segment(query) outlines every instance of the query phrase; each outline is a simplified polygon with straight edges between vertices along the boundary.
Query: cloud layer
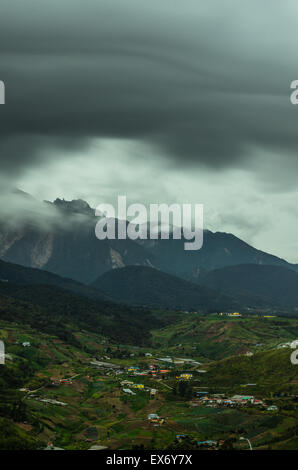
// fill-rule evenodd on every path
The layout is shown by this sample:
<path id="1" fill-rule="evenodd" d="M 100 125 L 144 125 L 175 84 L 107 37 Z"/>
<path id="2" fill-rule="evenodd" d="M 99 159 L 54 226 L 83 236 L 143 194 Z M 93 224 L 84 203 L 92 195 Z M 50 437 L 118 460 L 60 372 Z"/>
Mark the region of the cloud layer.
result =
<path id="1" fill-rule="evenodd" d="M 0 169 L 3 180 L 24 184 L 26 190 L 48 195 L 73 198 L 87 195 L 92 203 L 101 202 L 100 196 L 114 198 L 117 191 L 130 192 L 137 200 L 162 199 L 175 200 L 183 197 L 207 204 L 210 223 L 217 229 L 231 230 L 265 249 L 269 226 L 273 226 L 272 251 L 296 260 L 298 249 L 292 238 L 282 248 L 273 200 L 282 212 L 285 231 L 297 226 L 295 209 L 298 139 L 298 109 L 290 103 L 290 82 L 298 77 L 296 51 L 298 6 L 296 0 L 253 0 L 188 0 L 184 3 L 176 0 L 85 0 L 19 1 L 2 0 L 0 15 L 0 79 L 6 82 L 6 105 L 0 107 Z M 94 175 L 100 184 L 99 190 L 95 188 Z M 148 180 L 139 182 L 144 172 Z M 252 207 L 249 217 L 242 217 Z"/>
<path id="2" fill-rule="evenodd" d="M 189 0 L 186 4 L 171 0 L 147 2 L 132 0 L 100 1 L 88 0 L 83 4 L 76 0 L 41 2 L 29 0 L 25 3 L 5 0 L 1 3 L 0 32 L 1 55 L 1 77 L 7 84 L 7 105 L 1 109 L 0 152 L 2 171 L 16 172 L 28 165 L 36 165 L 42 158 L 44 149 L 63 149 L 66 154 L 83 147 L 94 137 L 125 138 L 145 141 L 162 149 L 163 153 L 186 165 L 201 164 L 217 168 L 246 165 L 256 149 L 279 150 L 292 164 L 298 147 L 298 135 L 294 109 L 289 100 L 289 85 L 296 73 L 295 40 L 297 36 L 294 18 L 298 12 L 298 5 L 293 1 L 273 2 L 259 1 L 212 0 L 208 3 Z"/>

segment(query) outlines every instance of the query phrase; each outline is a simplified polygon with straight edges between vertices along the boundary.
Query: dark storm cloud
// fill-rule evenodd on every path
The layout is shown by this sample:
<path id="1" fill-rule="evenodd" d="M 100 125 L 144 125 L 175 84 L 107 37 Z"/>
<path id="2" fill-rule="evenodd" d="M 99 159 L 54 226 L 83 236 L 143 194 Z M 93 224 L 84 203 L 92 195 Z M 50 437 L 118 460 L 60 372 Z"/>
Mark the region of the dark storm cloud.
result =
<path id="1" fill-rule="evenodd" d="M 293 165 L 298 148 L 297 111 L 289 102 L 291 80 L 298 78 L 295 51 L 296 27 L 293 17 L 298 11 L 294 1 L 270 2 L 270 10 L 266 1 L 213 0 L 206 2 L 189 0 L 183 3 L 173 0 L 144 2 L 140 0 L 94 1 L 25 1 L 2 0 L 0 8 L 0 78 L 6 82 L 6 105 L 0 108 L 0 164 L 3 172 L 15 174 L 48 158 L 48 150 L 62 148 L 67 156 L 87 145 L 93 137 L 131 138 L 145 141 L 159 147 L 164 155 L 173 158 L 173 163 L 190 165 L 201 163 L 216 168 L 246 165 L 254 148 L 279 151 Z"/>

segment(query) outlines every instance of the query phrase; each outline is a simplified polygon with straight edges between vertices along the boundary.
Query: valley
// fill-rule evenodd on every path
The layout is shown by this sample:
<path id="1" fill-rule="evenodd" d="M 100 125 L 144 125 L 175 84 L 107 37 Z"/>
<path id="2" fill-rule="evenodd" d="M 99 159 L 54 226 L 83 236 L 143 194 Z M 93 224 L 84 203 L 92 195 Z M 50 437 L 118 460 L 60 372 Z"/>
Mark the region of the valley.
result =
<path id="1" fill-rule="evenodd" d="M 25 224 L 12 225 L 2 223 L 0 239 L 0 339 L 5 345 L 5 364 L 0 366 L 0 449 L 90 450 L 247 450 L 249 445 L 258 450 L 298 449 L 298 368 L 290 362 L 291 343 L 298 339 L 298 282 L 297 265 L 255 249 L 231 234 L 204 230 L 204 247 L 196 252 L 183 251 L 183 240 L 96 240 L 94 232 L 95 219 L 93 209 L 83 200 L 44 202 L 32 201 L 31 196 L 18 193 L 17 197 L 38 206 L 40 212 L 46 208 L 45 220 L 31 220 L 27 212 Z"/>
<path id="2" fill-rule="evenodd" d="M 298 337 L 298 319 L 253 315 L 236 318 L 214 314 L 207 315 L 173 312 L 170 325 L 151 330 L 148 345 L 121 344 L 103 335 L 75 327 L 72 332 L 76 342 L 70 342 L 18 322 L 0 320 L 0 339 L 6 343 L 6 364 L 0 368 L 1 398 L 1 448 L 36 448 L 89 449 L 93 447 L 113 449 L 245 449 L 246 442 L 238 440 L 243 436 L 250 439 L 254 448 L 261 449 L 297 448 L 298 388 L 298 369 L 290 363 L 291 349 L 286 345 Z M 169 312 L 152 311 L 152 316 L 169 316 Z M 254 397 L 246 402 L 232 399 L 236 396 Z"/>

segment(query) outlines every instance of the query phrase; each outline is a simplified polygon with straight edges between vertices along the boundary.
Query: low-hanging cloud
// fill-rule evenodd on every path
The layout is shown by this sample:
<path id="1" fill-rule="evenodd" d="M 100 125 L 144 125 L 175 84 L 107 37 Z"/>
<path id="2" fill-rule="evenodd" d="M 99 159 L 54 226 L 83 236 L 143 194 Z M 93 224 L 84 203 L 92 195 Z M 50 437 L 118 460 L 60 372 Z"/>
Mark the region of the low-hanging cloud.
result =
<path id="1" fill-rule="evenodd" d="M 27 230 L 31 230 L 43 232 L 60 231 L 65 231 L 70 232 L 78 227 L 82 230 L 85 226 L 86 231 L 96 223 L 93 221 L 94 211 L 86 202 L 79 200 L 71 202 L 66 202 L 58 198 L 54 203 L 47 201 L 40 201 L 36 199 L 31 195 L 18 189 L 12 189 L 8 186 L 2 183 L 0 193 L 1 202 L 0 209 L 0 234 L 6 237 L 13 233 L 14 238 L 20 231 Z"/>
<path id="2" fill-rule="evenodd" d="M 297 166 L 296 152 L 298 148 L 297 111 L 289 102 L 289 86 L 297 71 L 295 47 L 296 25 L 293 19 L 298 12 L 297 4 L 291 0 L 270 2 L 270 10 L 266 1 L 211 0 L 207 3 L 190 0 L 185 4 L 171 0 L 149 2 L 132 0 L 121 1 L 67 0 L 46 2 L 3 0 L 1 4 L 0 25 L 0 78 L 6 82 L 6 105 L 0 108 L 0 159 L 1 171 L 13 177 L 20 174 L 28 167 L 40 164 L 58 149 L 64 152 L 65 158 L 88 146 L 92 138 L 134 139 L 159 148 L 159 154 L 173 159 L 173 165 L 203 165 L 210 168 L 245 167 L 253 156 L 252 149 L 280 152 L 292 168 Z"/>

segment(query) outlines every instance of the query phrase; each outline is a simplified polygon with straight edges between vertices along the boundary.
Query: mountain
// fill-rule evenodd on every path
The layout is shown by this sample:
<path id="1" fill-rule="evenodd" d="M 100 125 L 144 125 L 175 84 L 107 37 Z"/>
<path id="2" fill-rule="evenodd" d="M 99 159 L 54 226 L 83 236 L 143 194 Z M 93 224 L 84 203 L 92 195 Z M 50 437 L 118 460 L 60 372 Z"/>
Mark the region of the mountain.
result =
<path id="1" fill-rule="evenodd" d="M 71 201 L 57 199 L 53 202 L 40 202 L 19 190 L 8 197 L 7 207 L 1 208 L 0 219 L 0 259 L 32 268 L 38 268 L 87 284 L 91 283 L 104 273 L 112 269 L 135 265 L 152 267 L 197 283 L 206 273 L 215 269 L 242 264 L 250 264 L 279 266 L 298 271 L 297 265 L 291 264 L 282 259 L 258 250 L 231 234 L 205 230 L 203 248 L 197 251 L 184 251 L 184 239 L 154 240 L 98 240 L 95 235 L 95 226 L 98 220 L 93 209 L 84 201 L 80 199 Z M 8 206 L 15 210 L 8 210 Z"/>
<path id="2" fill-rule="evenodd" d="M 199 361 L 219 360 L 227 357 L 244 355 L 248 352 L 256 353 L 268 349 L 276 349 L 279 344 L 294 341 L 298 336 L 298 322 L 297 318 L 268 317 L 252 315 L 232 316 L 210 314 L 210 315 L 190 313 L 191 314 L 178 316 L 176 321 L 161 329 L 153 330 L 153 344 L 160 347 L 165 355 L 184 357 L 197 357 Z"/>
<path id="3" fill-rule="evenodd" d="M 234 308 L 236 304 L 233 299 L 225 295 L 219 294 L 214 290 L 194 284 L 150 267 L 138 266 L 129 266 L 123 268 L 112 270 L 99 277 L 91 286 L 98 289 L 114 299 L 127 304 L 136 305 L 144 305 L 152 307 L 171 309 L 194 310 L 215 310 L 227 308 Z"/>
<path id="4" fill-rule="evenodd" d="M 55 335 L 64 340 L 68 340 L 75 344 L 75 337 L 73 332 L 83 329 L 107 336 L 112 340 L 121 343 L 143 344 L 150 340 L 149 330 L 154 323 L 158 326 L 164 325 L 147 310 L 142 308 L 132 308 L 112 302 L 110 298 L 99 290 L 69 279 L 54 274 L 46 271 L 34 268 L 29 268 L 0 260 L 0 319 L 7 321 L 13 321 L 19 324 L 28 324 L 37 329 Z M 142 336 L 138 333 L 142 329 Z"/>
<path id="5" fill-rule="evenodd" d="M 200 282 L 204 285 L 217 290 L 228 295 L 234 296 L 240 301 L 251 302 L 258 305 L 262 304 L 298 307 L 298 273 L 281 266 L 268 266 L 249 264 L 232 266 L 214 270 L 206 274 Z"/>
<path id="6" fill-rule="evenodd" d="M 118 343 L 125 344 L 147 344 L 150 339 L 149 331 L 154 324 L 157 328 L 163 326 L 163 322 L 156 318 L 146 309 L 128 307 L 124 305 L 96 300 L 71 293 L 55 286 L 43 285 L 19 285 L 9 282 L 0 282 L 0 320 L 12 321 L 18 324 L 29 325 L 37 330 L 58 336 L 61 339 L 76 344 L 74 333 L 83 330 L 103 335 Z"/>
<path id="7" fill-rule="evenodd" d="M 245 383 L 257 384 L 254 388 L 250 387 L 250 391 L 256 390 L 260 393 L 265 393 L 273 395 L 275 393 L 285 392 L 292 395 L 298 383 L 298 369 L 292 365 L 289 359 L 291 352 L 290 348 L 274 349 L 258 352 L 252 356 L 248 357 L 244 355 L 227 358 L 215 363 L 211 363 L 204 384 L 208 382 L 214 387 L 223 387 L 231 389 L 236 386 L 236 391 L 242 383 L 242 388 Z"/>
<path id="8" fill-rule="evenodd" d="M 150 265 L 154 263 L 153 256 L 148 250 L 132 240 L 98 240 L 95 235 L 95 226 L 98 220 L 94 214 L 94 210 L 85 202 L 80 200 L 68 201 L 57 199 L 54 203 L 46 202 L 32 205 L 30 200 L 28 209 L 28 199 L 17 194 L 18 208 L 25 204 L 28 219 L 24 218 L 16 220 L 13 224 L 5 222 L 0 223 L 0 256 L 4 261 L 49 271 L 63 277 L 71 278 L 79 282 L 88 283 L 92 282 L 101 274 L 115 267 L 138 264 L 143 265 Z"/>
<path id="9" fill-rule="evenodd" d="M 204 230 L 204 236 L 203 247 L 197 251 L 184 251 L 184 240 L 146 240 L 142 242 L 142 246 L 147 247 L 158 262 L 160 269 L 170 273 L 193 281 L 197 281 L 209 271 L 227 266 L 243 264 L 248 264 L 282 266 L 297 271 L 298 269 L 297 265 L 291 264 L 282 259 L 254 248 L 245 242 L 233 235 L 228 233 L 218 232 L 214 233 L 208 230 Z"/>
<path id="10" fill-rule="evenodd" d="M 85 285 L 70 279 L 64 278 L 46 271 L 34 268 L 29 268 L 0 260 L 0 282 L 7 282 L 15 284 L 28 285 L 48 285 L 53 286 L 70 291 L 76 294 L 92 298 L 95 298 L 103 300 L 110 300 L 104 294 L 94 290 Z"/>

